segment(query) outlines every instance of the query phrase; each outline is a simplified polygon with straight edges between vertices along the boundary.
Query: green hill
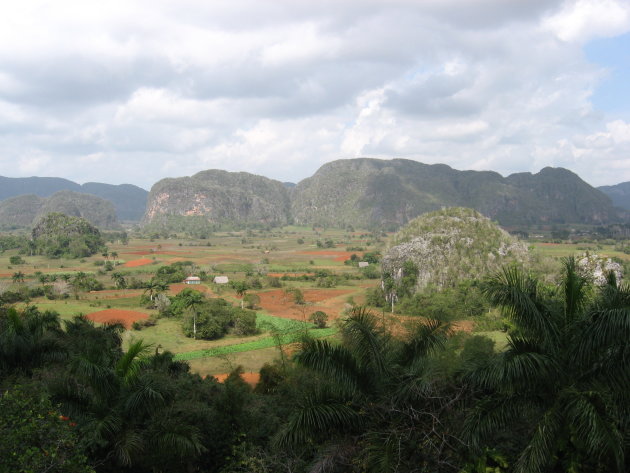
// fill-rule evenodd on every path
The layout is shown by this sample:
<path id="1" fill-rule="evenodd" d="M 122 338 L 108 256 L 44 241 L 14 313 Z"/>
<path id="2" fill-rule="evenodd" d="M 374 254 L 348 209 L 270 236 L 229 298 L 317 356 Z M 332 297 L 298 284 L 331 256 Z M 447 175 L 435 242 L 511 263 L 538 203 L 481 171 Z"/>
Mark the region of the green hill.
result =
<path id="1" fill-rule="evenodd" d="M 626 210 L 630 210 L 630 182 L 624 182 L 619 184 L 610 186 L 602 186 L 597 188 L 609 197 L 612 201 L 614 205 L 621 208 Z"/>
<path id="2" fill-rule="evenodd" d="M 100 183 L 89 182 L 81 185 L 67 179 L 51 177 L 36 177 L 12 178 L 0 176 L 0 200 L 3 200 L 24 195 L 34 195 L 40 197 L 48 197 L 60 191 L 72 191 L 85 194 L 90 194 L 110 201 L 114 206 L 119 220 L 132 221 L 139 221 L 144 214 L 148 192 L 142 188 L 129 184 L 115 185 Z"/>
<path id="3" fill-rule="evenodd" d="M 70 216 L 83 218 L 97 227 L 105 229 L 116 229 L 120 228 L 113 205 L 109 202 L 96 196 L 69 191 L 60 191 L 47 198 L 42 198 L 35 195 L 23 195 L 0 201 L 0 229 L 30 228 L 43 216 L 50 213 L 60 213 Z"/>
<path id="4" fill-rule="evenodd" d="M 339 160 L 325 164 L 311 177 L 300 182 L 291 192 L 293 217 L 296 224 L 311 224 L 335 227 L 348 225 L 397 228 L 423 213 L 451 206 L 464 206 L 473 208 L 504 225 L 547 223 L 573 223 L 600 224 L 614 222 L 623 218 L 604 194 L 586 183 L 573 173 L 563 168 L 545 168 L 536 174 L 526 173 L 515 174 L 505 178 L 498 173 L 486 171 L 459 171 L 442 164 L 430 165 L 403 159 L 385 160 L 362 158 L 349 160 Z"/>

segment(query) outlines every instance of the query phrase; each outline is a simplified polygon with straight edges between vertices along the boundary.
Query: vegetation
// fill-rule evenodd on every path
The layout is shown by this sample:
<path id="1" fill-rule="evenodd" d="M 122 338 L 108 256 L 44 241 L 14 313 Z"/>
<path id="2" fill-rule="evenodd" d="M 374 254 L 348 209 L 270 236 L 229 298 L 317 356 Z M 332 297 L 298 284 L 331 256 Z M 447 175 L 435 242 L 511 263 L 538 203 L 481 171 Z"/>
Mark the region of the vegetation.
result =
<path id="1" fill-rule="evenodd" d="M 105 247 L 104 242 L 98 229 L 84 219 L 77 217 L 72 217 L 59 213 L 50 213 L 41 219 L 32 230 L 32 238 L 35 245 L 35 251 L 39 254 L 43 254 L 51 258 L 65 257 L 76 258 L 91 256 L 102 251 Z"/>
<path id="2" fill-rule="evenodd" d="M 250 228 L 237 231 L 216 231 L 205 240 L 170 234 L 168 239 L 139 238 L 136 231 L 110 238 L 108 248 L 89 256 L 71 260 L 46 257 L 17 234 L 0 238 L 0 348 L 0 471 L 37 471 L 171 473 L 195 471 L 208 473 L 283 472 L 513 473 L 525 471 L 626 472 L 630 418 L 628 410 L 630 288 L 603 265 L 604 285 L 597 285 L 592 271 L 576 271 L 574 259 L 561 264 L 557 257 L 583 251 L 628 263 L 623 241 L 534 245 L 525 266 L 504 266 L 489 276 L 467 277 L 444 287 L 432 284 L 417 291 L 420 265 L 409 259 L 389 282 L 373 279 L 356 263 L 370 259 L 370 266 L 380 275 L 384 233 L 294 226 L 278 229 Z M 398 297 L 392 314 L 387 296 L 392 283 Z M 181 284 L 190 273 L 201 277 L 200 285 Z M 231 284 L 212 284 L 214 275 L 228 275 Z M 11 265 L 16 255 L 26 264 Z"/>

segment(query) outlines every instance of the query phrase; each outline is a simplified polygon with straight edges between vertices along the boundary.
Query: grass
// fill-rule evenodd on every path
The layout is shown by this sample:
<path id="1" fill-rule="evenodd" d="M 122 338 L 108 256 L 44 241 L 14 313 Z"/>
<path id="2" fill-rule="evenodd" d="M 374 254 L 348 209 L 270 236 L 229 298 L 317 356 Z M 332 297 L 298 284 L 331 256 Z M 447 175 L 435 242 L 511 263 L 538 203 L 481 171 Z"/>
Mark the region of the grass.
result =
<path id="1" fill-rule="evenodd" d="M 297 342 L 303 337 L 303 331 L 280 334 L 278 337 L 267 337 L 252 341 L 195 351 L 175 354 L 175 359 L 180 360 L 189 360 L 206 357 L 213 357 L 268 348 L 275 347 L 279 344 L 288 344 Z M 333 335 L 337 332 L 337 328 L 325 328 L 323 329 L 312 329 L 308 331 L 309 335 L 315 338 L 320 338 Z"/>

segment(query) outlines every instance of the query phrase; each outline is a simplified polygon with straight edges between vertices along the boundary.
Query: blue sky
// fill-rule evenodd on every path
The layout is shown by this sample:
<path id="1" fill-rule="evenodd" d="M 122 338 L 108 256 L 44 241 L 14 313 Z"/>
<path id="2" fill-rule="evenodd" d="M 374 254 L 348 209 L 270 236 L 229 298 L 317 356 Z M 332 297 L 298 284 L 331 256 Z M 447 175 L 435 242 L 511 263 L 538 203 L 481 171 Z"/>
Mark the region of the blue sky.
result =
<path id="1" fill-rule="evenodd" d="M 567 167 L 595 186 L 630 181 L 630 106 L 628 54 L 630 47 L 630 0 L 218 0 L 202 3 L 197 0 L 111 0 L 106 2 L 23 0 L 0 4 L 0 176 L 60 176 L 80 182 L 134 183 L 148 189 L 161 178 L 189 175 L 209 168 L 251 172 L 284 181 L 299 182 L 330 160 L 363 157 L 412 159 L 426 163 L 445 163 L 457 169 L 493 170 L 505 175 L 516 172 L 537 172 L 545 166 Z"/>
<path id="2" fill-rule="evenodd" d="M 592 97 L 594 107 L 612 116 L 618 117 L 626 121 L 630 121 L 630 32 L 616 37 L 596 39 L 586 44 L 584 50 L 588 60 L 606 69 L 605 76 L 597 86 Z"/>

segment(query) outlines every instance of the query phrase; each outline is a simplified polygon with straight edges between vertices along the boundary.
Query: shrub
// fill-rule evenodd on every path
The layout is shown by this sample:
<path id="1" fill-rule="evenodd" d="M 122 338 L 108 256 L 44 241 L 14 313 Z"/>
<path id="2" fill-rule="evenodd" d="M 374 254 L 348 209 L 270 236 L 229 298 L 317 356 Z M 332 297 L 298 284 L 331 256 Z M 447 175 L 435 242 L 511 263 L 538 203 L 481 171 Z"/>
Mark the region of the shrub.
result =
<path id="1" fill-rule="evenodd" d="M 313 313 L 309 316 L 309 320 L 314 323 L 317 327 L 318 328 L 325 328 L 328 319 L 328 315 L 325 312 L 321 311 L 317 311 Z"/>

